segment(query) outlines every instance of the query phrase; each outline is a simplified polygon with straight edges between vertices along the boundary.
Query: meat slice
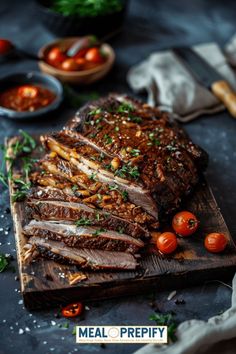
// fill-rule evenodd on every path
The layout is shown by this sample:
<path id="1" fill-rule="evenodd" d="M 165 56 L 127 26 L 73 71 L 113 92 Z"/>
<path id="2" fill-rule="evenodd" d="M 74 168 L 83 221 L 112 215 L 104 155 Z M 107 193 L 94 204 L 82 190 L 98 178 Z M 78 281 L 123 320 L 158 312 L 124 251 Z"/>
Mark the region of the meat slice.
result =
<path id="1" fill-rule="evenodd" d="M 139 249 L 143 247 L 144 243 L 140 240 L 124 234 L 113 231 L 105 231 L 105 230 L 88 226 L 78 226 L 71 224 L 64 224 L 60 222 L 38 221 L 32 220 L 29 224 L 24 227 L 24 233 L 27 237 L 34 236 L 40 237 L 51 240 L 63 242 L 70 247 L 82 248 L 97 249 L 109 251 L 117 251 L 122 252 L 137 253 Z"/>
<path id="2" fill-rule="evenodd" d="M 32 246 L 32 251 L 37 253 L 46 258 L 51 259 L 60 263 L 74 264 L 83 269 L 102 270 L 134 270 L 138 265 L 136 258 L 132 255 L 128 253 L 122 252 L 114 252 L 97 250 L 89 249 L 83 249 L 71 248 L 67 246 L 61 242 L 49 240 L 42 238 L 33 236 L 28 240 L 28 244 Z M 28 248 L 27 253 L 31 249 Z"/>
<path id="3" fill-rule="evenodd" d="M 64 179 L 71 182 L 70 189 L 67 183 L 65 181 L 65 188 L 63 188 L 64 194 L 68 194 L 70 201 L 82 201 L 86 204 L 93 205 L 97 208 L 106 210 L 115 215 L 142 224 L 152 224 L 152 227 L 156 227 L 156 219 L 145 211 L 141 206 L 130 202 L 128 193 L 120 188 L 119 185 L 114 182 L 111 184 L 101 183 L 96 181 L 96 177 L 90 178 L 78 169 L 70 162 L 58 157 L 51 158 L 50 156 L 47 156 L 39 162 L 43 169 L 43 170 L 57 178 Z M 43 177 L 43 181 L 41 178 L 37 178 L 37 183 L 45 185 L 45 177 Z M 49 179 L 49 185 L 51 185 L 51 179 Z M 52 199 L 49 192 L 48 194 L 50 199 Z M 69 199 L 65 195 L 65 200 Z M 53 192 L 53 190 L 51 194 L 57 194 Z"/>
<path id="4" fill-rule="evenodd" d="M 107 212 L 101 211 L 81 203 L 66 202 L 60 201 L 52 201 L 36 200 L 32 199 L 26 203 L 26 210 L 27 214 L 30 219 L 42 220 L 67 221 L 81 222 L 81 226 L 83 221 L 88 225 L 95 226 L 110 230 L 115 230 L 137 238 L 142 238 L 149 237 L 149 233 L 147 229 L 136 223 L 115 216 Z"/>
<path id="5" fill-rule="evenodd" d="M 125 179 L 126 176 L 122 174 L 116 175 L 106 167 L 111 165 L 111 159 L 105 156 L 91 147 L 81 142 L 76 138 L 72 138 L 64 132 L 54 134 L 41 137 L 41 140 L 48 149 L 56 153 L 63 158 L 69 161 L 81 171 L 92 179 L 103 184 L 112 185 L 115 183 L 119 186 L 120 190 L 126 191 L 131 202 L 137 205 L 141 205 L 144 210 L 158 221 L 158 209 L 155 200 L 151 197 L 150 191 L 134 180 Z M 132 170 L 132 166 L 130 171 L 135 175 L 136 167 Z"/>

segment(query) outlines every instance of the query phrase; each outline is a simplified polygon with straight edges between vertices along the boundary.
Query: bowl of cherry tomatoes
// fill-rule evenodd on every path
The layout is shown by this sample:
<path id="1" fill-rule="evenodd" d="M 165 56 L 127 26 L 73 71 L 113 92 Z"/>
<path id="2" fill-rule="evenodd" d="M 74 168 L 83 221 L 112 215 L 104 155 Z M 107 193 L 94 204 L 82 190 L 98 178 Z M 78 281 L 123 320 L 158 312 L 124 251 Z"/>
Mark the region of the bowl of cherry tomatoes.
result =
<path id="1" fill-rule="evenodd" d="M 106 43 L 99 43 L 94 36 L 89 36 L 85 37 L 71 37 L 60 39 L 46 45 L 40 49 L 39 54 L 40 59 L 39 64 L 40 70 L 55 77 L 61 81 L 66 83 L 87 85 L 99 80 L 105 76 L 110 71 L 115 60 L 115 54 L 111 46 Z"/>

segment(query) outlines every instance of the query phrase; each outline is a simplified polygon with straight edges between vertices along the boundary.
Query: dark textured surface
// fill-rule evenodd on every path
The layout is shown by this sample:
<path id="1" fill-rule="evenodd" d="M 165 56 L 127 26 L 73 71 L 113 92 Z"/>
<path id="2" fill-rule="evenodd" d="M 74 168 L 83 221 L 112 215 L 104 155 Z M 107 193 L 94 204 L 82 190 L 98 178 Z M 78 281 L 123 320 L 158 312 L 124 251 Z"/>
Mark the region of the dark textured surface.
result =
<path id="1" fill-rule="evenodd" d="M 140 61 L 153 51 L 179 44 L 193 44 L 205 41 L 215 41 L 222 45 L 236 32 L 236 24 L 235 20 L 236 6 L 235 1 L 227 1 L 199 0 L 194 2 L 189 0 L 141 1 L 131 1 L 130 13 L 127 19 L 124 33 L 112 41 L 117 54 L 116 66 L 106 79 L 92 88 L 104 93 L 113 90 L 130 92 L 125 80 L 126 73 L 129 66 Z M 68 353 L 78 352 L 83 353 L 92 353 L 99 352 L 121 354 L 130 354 L 139 346 L 133 345 L 109 345 L 104 349 L 97 345 L 75 345 L 75 337 L 71 334 L 74 322 L 70 322 L 68 329 L 58 327 L 58 323 L 65 324 L 65 319 L 54 319 L 54 311 L 29 313 L 22 307 L 18 281 L 14 280 L 15 274 L 8 271 L 0 274 L 1 289 L 0 294 L 0 354 L 10 354 L 19 351 L 23 354 Z M 235 136 L 236 122 L 225 113 L 215 116 L 203 117 L 187 125 L 186 128 L 194 140 L 205 148 L 210 155 L 210 164 L 207 172 L 207 176 L 232 235 L 236 238 L 235 209 L 236 141 Z M 194 318 L 205 319 L 226 309 L 230 305 L 231 289 L 216 282 L 212 283 L 189 289 L 178 290 L 177 296 L 185 299 L 186 304 L 177 306 L 173 300 L 167 301 L 168 292 L 161 292 L 155 295 L 157 305 L 161 311 L 176 311 L 178 321 Z M 0 37 L 7 37 L 23 47 L 35 52 L 44 44 L 51 40 L 52 36 L 42 28 L 37 17 L 33 12 L 33 1 L 0 0 Z M 154 311 L 150 306 L 150 294 L 144 296 L 107 301 L 99 304 L 89 304 L 90 310 L 86 309 L 84 319 L 74 321 L 83 324 L 151 324 L 147 317 Z M 63 107 L 58 114 L 30 123 L 24 124 L 0 119 L 0 137 L 2 143 L 5 136 L 12 135 L 20 128 L 36 133 L 59 128 L 74 112 Z M 0 252 L 14 254 L 14 239 L 10 215 L 4 212 L 8 204 L 8 193 L 1 190 L 0 223 L 0 243 Z M 20 62 L 1 64 L 0 75 L 11 72 L 37 69 L 37 63 L 26 60 Z M 228 354 L 234 352 L 235 344 L 228 342 L 223 345 Z M 27 327 L 31 330 L 19 336 L 18 331 Z M 5 235 L 6 226 L 10 226 L 10 231 Z"/>

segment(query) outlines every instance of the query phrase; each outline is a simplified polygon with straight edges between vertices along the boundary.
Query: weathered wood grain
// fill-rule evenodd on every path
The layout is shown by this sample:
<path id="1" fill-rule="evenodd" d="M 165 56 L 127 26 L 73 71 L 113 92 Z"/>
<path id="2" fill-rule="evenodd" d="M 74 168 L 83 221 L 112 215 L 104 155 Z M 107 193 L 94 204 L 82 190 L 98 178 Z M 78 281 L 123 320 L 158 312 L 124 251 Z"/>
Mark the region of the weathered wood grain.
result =
<path id="1" fill-rule="evenodd" d="M 141 257 L 140 268 L 135 271 L 110 272 L 106 271 L 86 272 L 87 279 L 73 286 L 69 284 L 68 275 L 78 271 L 76 266 L 62 265 L 49 260 L 41 259 L 29 265 L 23 265 L 23 248 L 26 241 L 21 229 L 25 219 L 24 202 L 10 203 L 13 217 L 19 269 L 21 281 L 21 288 L 26 308 L 35 309 L 48 306 L 54 306 L 76 300 L 94 300 L 141 293 L 155 290 L 193 285 L 208 280 L 231 276 L 236 269 L 236 248 L 209 186 L 203 181 L 192 196 L 183 207 L 197 214 L 200 221 L 200 228 L 192 237 L 179 239 L 180 245 L 176 254 L 172 257 L 163 257 L 153 249 L 144 252 Z M 205 235 L 210 232 L 221 232 L 228 236 L 229 245 L 223 254 L 211 254 L 206 251 L 203 245 Z M 13 187 L 10 182 L 10 195 L 13 191 Z"/>

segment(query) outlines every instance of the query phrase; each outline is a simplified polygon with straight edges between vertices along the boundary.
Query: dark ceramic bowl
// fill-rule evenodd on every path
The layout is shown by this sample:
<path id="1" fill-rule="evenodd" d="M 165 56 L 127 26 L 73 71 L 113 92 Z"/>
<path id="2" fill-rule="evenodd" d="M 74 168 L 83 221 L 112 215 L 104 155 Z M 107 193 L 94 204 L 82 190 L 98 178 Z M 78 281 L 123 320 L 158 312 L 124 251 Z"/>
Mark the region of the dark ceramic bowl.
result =
<path id="1" fill-rule="evenodd" d="M 4 107 L 0 106 L 0 116 L 12 119 L 18 119 L 16 120 L 22 119 L 26 120 L 27 119 L 31 119 L 39 116 L 44 115 L 57 109 L 61 103 L 63 98 L 63 88 L 60 82 L 52 76 L 39 73 L 35 72 L 29 72 L 27 73 L 20 73 L 10 74 L 0 78 L 0 92 L 7 89 L 7 88 L 12 87 L 17 85 L 34 84 L 40 85 L 50 90 L 55 93 L 56 97 L 52 103 L 45 107 L 41 109 L 36 110 L 32 112 L 20 112 L 8 109 Z"/>
<path id="2" fill-rule="evenodd" d="M 93 34 L 101 38 L 102 37 L 114 33 L 118 32 L 121 28 L 123 23 L 127 8 L 128 4 L 128 0 L 121 0 L 123 7 L 121 11 L 108 14 L 104 16 L 89 17 L 71 16 L 66 16 L 51 9 L 50 8 L 51 0 L 35 0 L 37 6 L 38 16 L 47 29 L 58 36 L 62 37 L 67 36 L 78 36 L 90 34 Z"/>

